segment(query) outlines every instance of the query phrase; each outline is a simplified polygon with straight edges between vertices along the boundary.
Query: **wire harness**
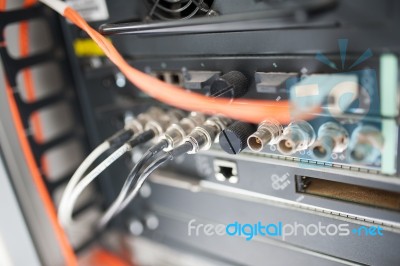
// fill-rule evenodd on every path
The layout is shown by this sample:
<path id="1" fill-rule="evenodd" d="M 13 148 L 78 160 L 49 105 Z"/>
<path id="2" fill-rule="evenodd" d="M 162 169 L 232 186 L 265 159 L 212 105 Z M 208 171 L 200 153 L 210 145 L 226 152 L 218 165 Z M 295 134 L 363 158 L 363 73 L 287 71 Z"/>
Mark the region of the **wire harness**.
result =
<path id="1" fill-rule="evenodd" d="M 196 153 L 201 150 L 208 150 L 217 137 L 219 133 L 232 123 L 232 120 L 223 116 L 218 115 L 209 118 L 200 126 L 195 126 L 194 122 L 191 124 L 194 128 L 186 138 L 181 138 L 180 145 L 170 150 L 171 146 L 171 145 L 166 137 L 162 138 L 160 142 L 155 145 L 148 150 L 130 172 L 117 198 L 107 210 L 103 216 L 101 217 L 97 227 L 98 230 L 102 230 L 110 221 L 114 217 L 124 210 L 135 197 L 148 176 L 159 167 L 168 161 L 173 159 L 177 156 L 186 153 L 191 154 Z M 170 151 L 165 152 L 148 165 L 146 169 L 140 174 L 141 169 L 153 159 L 156 155 L 160 153 L 164 148 Z M 169 130 L 175 130 L 177 126 L 171 126 Z M 181 123 L 184 124 L 188 120 L 182 119 Z M 197 122 L 202 121 L 198 118 Z M 194 114 L 189 117 L 193 118 Z M 185 130 L 189 131 L 190 127 Z"/>
<path id="2" fill-rule="evenodd" d="M 60 221 L 63 226 L 67 226 L 72 223 L 72 214 L 76 201 L 82 193 L 99 175 L 113 163 L 136 146 L 147 142 L 155 137 L 159 137 L 170 124 L 177 121 L 183 117 L 184 113 L 179 110 L 172 109 L 165 113 L 160 109 L 152 108 L 147 112 L 142 114 L 128 124 L 125 128 L 96 148 L 92 154 L 88 156 L 75 173 L 68 184 L 62 198 L 58 212 L 58 216 Z M 82 178 L 81 177 L 99 156 L 112 147 L 117 147 L 121 146 L 95 168 Z M 145 131 L 132 138 L 133 135 L 142 131 L 144 129 Z"/>
<path id="3" fill-rule="evenodd" d="M 74 173 L 67 185 L 64 191 L 60 202 L 59 207 L 58 215 L 61 216 L 61 212 L 66 206 L 73 191 L 79 182 L 90 167 L 99 157 L 107 151 L 115 149 L 121 146 L 135 135 L 143 132 L 145 124 L 146 124 L 151 120 L 157 117 L 164 115 L 164 111 L 159 108 L 155 107 L 151 107 L 148 111 L 141 114 L 136 118 L 132 120 L 124 126 L 126 127 L 115 134 L 106 140 L 93 150 L 85 159 L 80 165 Z"/>

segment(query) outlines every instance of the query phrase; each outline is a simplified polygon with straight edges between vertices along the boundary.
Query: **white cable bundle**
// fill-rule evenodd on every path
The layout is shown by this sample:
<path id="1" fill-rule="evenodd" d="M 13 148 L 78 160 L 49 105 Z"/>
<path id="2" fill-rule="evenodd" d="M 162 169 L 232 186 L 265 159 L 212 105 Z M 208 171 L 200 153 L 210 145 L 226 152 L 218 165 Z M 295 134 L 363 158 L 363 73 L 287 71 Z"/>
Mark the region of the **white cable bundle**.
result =
<path id="1" fill-rule="evenodd" d="M 77 200 L 81 194 L 90 184 L 97 177 L 107 168 L 114 162 L 127 152 L 131 150 L 131 146 L 128 144 L 124 144 L 118 149 L 108 157 L 81 180 L 78 178 L 70 181 L 71 185 L 68 194 L 64 194 L 63 199 L 63 205 L 60 204 L 58 215 L 61 224 L 65 227 L 69 226 L 72 222 L 72 214 L 75 204 Z M 76 177 L 80 177 L 77 174 Z M 77 171 L 78 173 L 79 167 Z"/>
<path id="2" fill-rule="evenodd" d="M 81 179 L 82 177 L 89 168 L 95 161 L 98 158 L 106 151 L 110 148 L 110 143 L 108 142 L 104 142 L 101 144 L 90 153 L 88 157 L 84 160 L 75 172 L 68 183 L 64 191 L 59 205 L 58 216 L 60 216 L 62 211 L 65 207 L 70 198 L 71 194 Z"/>

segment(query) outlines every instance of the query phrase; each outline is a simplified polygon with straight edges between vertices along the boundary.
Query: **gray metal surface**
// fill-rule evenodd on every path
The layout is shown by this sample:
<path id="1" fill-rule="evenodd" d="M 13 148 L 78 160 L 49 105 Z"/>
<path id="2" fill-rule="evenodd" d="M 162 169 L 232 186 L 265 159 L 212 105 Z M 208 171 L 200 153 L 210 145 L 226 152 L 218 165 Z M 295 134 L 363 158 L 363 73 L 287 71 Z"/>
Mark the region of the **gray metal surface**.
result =
<path id="1" fill-rule="evenodd" d="M 267 223 L 295 223 L 308 224 L 317 223 L 338 225 L 344 223 L 349 224 L 349 228 L 355 228 L 364 223 L 355 219 L 342 217 L 327 213 L 321 213 L 276 205 L 261 194 L 248 196 L 244 193 L 240 196 L 230 193 L 219 187 L 214 187 L 194 181 L 191 185 L 184 186 L 182 182 L 178 185 L 172 181 L 177 175 L 168 175 L 172 180 L 164 180 L 163 174 L 156 174 L 151 185 L 153 193 L 149 200 L 148 205 L 153 212 L 159 217 L 160 225 L 155 231 L 147 230 L 145 235 L 153 239 L 162 239 L 164 243 L 169 245 L 174 243 L 178 246 L 186 245 L 197 248 L 205 252 L 246 265 L 265 265 L 267 261 L 272 265 L 287 265 L 291 263 L 297 265 L 330 265 L 341 264 L 396 265 L 400 259 L 396 248 L 400 243 L 400 238 L 397 233 L 384 230 L 384 236 L 378 237 L 352 235 L 346 236 L 305 236 L 301 234 L 287 237 L 284 241 L 279 237 L 269 237 L 257 236 L 249 242 L 242 237 L 196 235 L 188 236 L 188 224 L 190 220 L 196 219 L 196 223 L 228 224 L 237 221 L 241 223 L 255 223 L 259 221 Z"/>
<path id="2" fill-rule="evenodd" d="M 3 161 L 3 157 L 0 150 L 0 193 L 1 197 L 0 204 L 1 215 L 2 219 L 0 219 L 0 265 L 7 266 L 19 266 L 30 265 L 32 266 L 41 265 L 38 255 L 29 231 L 25 222 L 24 217 L 19 205 Z"/>
<path id="3" fill-rule="evenodd" d="M 362 172 L 311 164 L 294 161 L 282 160 L 244 155 L 235 156 L 229 155 L 221 151 L 213 151 L 203 154 L 201 160 L 201 168 L 198 159 L 188 157 L 182 164 L 192 165 L 192 169 L 196 169 L 195 176 L 200 176 L 205 179 L 215 183 L 223 184 L 231 187 L 240 188 L 289 201 L 298 205 L 304 204 L 310 206 L 317 206 L 324 209 L 364 217 L 371 220 L 375 219 L 382 223 L 386 223 L 400 230 L 400 213 L 393 211 L 354 204 L 349 202 L 345 202 L 296 193 L 295 184 L 295 175 L 302 175 L 352 184 L 382 189 L 396 192 L 400 191 L 400 180 L 395 177 L 390 177 Z M 228 182 L 218 182 L 215 178 L 213 166 L 214 159 L 233 161 L 237 164 L 239 182 L 235 185 Z M 273 188 L 274 176 L 287 176 L 288 184 L 283 187 Z M 284 184 L 283 180 L 280 185 Z M 191 159 L 195 159 L 194 163 Z"/>

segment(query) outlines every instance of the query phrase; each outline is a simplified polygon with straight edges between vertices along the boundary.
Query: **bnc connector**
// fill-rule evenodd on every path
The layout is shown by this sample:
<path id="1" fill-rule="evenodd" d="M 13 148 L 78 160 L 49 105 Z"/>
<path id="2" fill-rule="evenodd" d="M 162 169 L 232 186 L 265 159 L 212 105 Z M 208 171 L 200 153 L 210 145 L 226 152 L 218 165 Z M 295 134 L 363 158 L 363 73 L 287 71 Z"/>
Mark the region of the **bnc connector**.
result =
<path id="1" fill-rule="evenodd" d="M 173 123 L 175 123 L 182 119 L 185 115 L 186 114 L 182 111 L 174 109 L 173 109 L 164 114 L 152 119 L 148 122 L 146 124 L 144 129 L 147 130 L 151 130 L 155 133 L 155 138 L 162 136 L 169 126 Z"/>
<path id="2" fill-rule="evenodd" d="M 164 136 L 161 138 L 167 141 L 168 146 L 163 150 L 168 151 L 172 149 L 183 142 L 183 141 L 189 133 L 191 133 L 194 128 L 204 123 L 205 121 L 205 117 L 202 113 L 192 112 L 189 116 L 184 118 L 177 123 L 170 125 L 165 132 Z"/>
<path id="3" fill-rule="evenodd" d="M 232 120 L 223 116 L 217 115 L 213 116 L 206 120 L 202 126 L 197 126 L 185 139 L 185 141 L 191 143 L 193 149 L 188 154 L 194 154 L 201 150 L 208 150 L 217 137 L 219 133 L 223 130 L 233 122 Z"/>
<path id="4" fill-rule="evenodd" d="M 348 133 L 345 128 L 338 124 L 334 122 L 327 122 L 320 126 L 318 133 L 318 138 L 310 148 L 312 156 L 316 159 L 324 160 L 328 160 L 333 152 L 341 153 L 346 149 L 348 145 L 349 137 Z"/>
<path id="5" fill-rule="evenodd" d="M 140 114 L 135 118 L 131 120 L 128 121 L 125 125 L 125 129 L 127 130 L 131 130 L 135 135 L 140 133 L 143 132 L 147 123 L 154 119 L 157 119 L 157 117 L 161 117 L 166 115 L 166 114 L 161 108 L 157 107 L 152 107 L 147 110 L 147 111 Z"/>
<path id="6" fill-rule="evenodd" d="M 384 140 L 381 131 L 377 128 L 373 126 L 369 125 L 360 125 L 352 132 L 348 150 L 349 159 L 353 162 L 368 164 L 375 162 L 381 154 L 384 144 Z"/>
<path id="7" fill-rule="evenodd" d="M 283 127 L 276 121 L 270 120 L 264 120 L 264 121 L 260 123 L 258 127 L 256 132 L 249 136 L 247 140 L 248 146 L 252 151 L 258 152 L 262 150 L 268 144 L 273 144 L 277 142 L 283 131 Z"/>
<path id="8" fill-rule="evenodd" d="M 278 149 L 281 153 L 285 155 L 289 155 L 293 154 L 298 151 L 307 149 L 311 145 L 314 143 L 316 136 L 315 132 L 312 126 L 307 122 L 302 120 L 298 120 L 291 123 L 283 130 L 283 134 L 278 143 Z"/>

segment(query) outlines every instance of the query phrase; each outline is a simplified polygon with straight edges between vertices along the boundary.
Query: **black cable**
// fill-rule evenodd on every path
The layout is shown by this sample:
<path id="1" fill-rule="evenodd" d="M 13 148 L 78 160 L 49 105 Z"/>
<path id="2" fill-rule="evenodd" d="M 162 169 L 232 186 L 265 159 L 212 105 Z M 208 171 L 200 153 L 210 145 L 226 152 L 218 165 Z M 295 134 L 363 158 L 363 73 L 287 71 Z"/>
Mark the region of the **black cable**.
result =
<path id="1" fill-rule="evenodd" d="M 123 210 L 124 210 L 129 203 L 133 200 L 136 194 L 132 195 L 132 193 L 136 193 L 138 187 L 140 188 L 148 177 L 152 173 L 157 169 L 168 161 L 172 160 L 176 157 L 186 153 L 193 149 L 192 143 L 186 142 L 185 143 L 168 152 L 165 153 L 146 167 L 142 174 L 137 178 L 134 178 L 137 180 L 133 188 L 124 201 L 120 206 L 116 212 L 114 216 L 119 214 Z"/>
<path id="2" fill-rule="evenodd" d="M 142 167 L 151 159 L 166 147 L 168 146 L 168 141 L 163 140 L 150 148 L 141 159 L 130 172 L 117 198 L 106 211 L 104 215 L 100 219 L 97 225 L 97 230 L 102 231 L 112 218 L 118 214 L 128 205 L 123 203 L 129 198 L 131 193 L 135 193 L 135 188 L 140 185 L 144 182 L 144 179 L 141 183 L 140 179 L 143 175 L 138 175 Z M 151 163 L 145 170 L 146 174 L 145 179 L 149 175 L 156 169 L 169 160 L 172 160 L 173 158 L 189 151 L 192 149 L 192 145 L 187 142 L 171 151 L 167 152 L 162 155 L 156 160 Z M 132 190 L 129 189 L 133 186 L 134 186 Z M 129 199 L 128 203 L 131 201 Z"/>
<path id="3" fill-rule="evenodd" d="M 150 140 L 155 137 L 155 132 L 152 130 L 147 130 L 132 139 L 126 142 L 132 147 L 132 148 L 139 145 L 144 143 Z"/>
<path id="4" fill-rule="evenodd" d="M 125 182 L 121 191 L 122 193 L 122 190 L 129 190 L 131 184 L 133 180 L 133 178 L 136 174 L 136 172 L 140 171 L 140 170 L 146 162 L 154 156 L 154 155 L 151 149 L 149 149 L 131 171 L 128 176 Z M 146 142 L 152 139 L 155 135 L 154 131 L 152 130 L 147 130 L 142 133 L 128 142 L 129 144 L 132 148 L 138 145 Z"/>
<path id="5" fill-rule="evenodd" d="M 147 164 L 147 162 L 151 159 L 162 150 L 168 146 L 168 145 L 167 141 L 163 140 L 161 141 L 150 148 L 148 150 L 137 163 L 133 168 L 126 179 L 120 194 L 127 189 L 128 190 L 133 186 L 131 185 L 136 183 L 136 182 L 135 178 L 138 174 L 143 166 Z"/>
<path id="6" fill-rule="evenodd" d="M 129 189 L 127 189 L 129 185 L 128 185 L 126 181 L 117 198 L 100 218 L 96 226 L 96 230 L 101 233 L 103 230 L 112 219 L 118 215 L 121 211 L 125 209 L 126 205 L 124 203 L 131 193 L 132 193 L 136 190 L 134 189 L 128 194 Z M 166 161 L 170 160 L 171 156 L 169 153 L 165 153 L 154 161 L 148 166 L 140 177 L 142 177 L 145 173 L 145 179 L 149 175 L 156 169 L 166 162 Z M 134 183 L 135 187 L 138 186 L 140 180 L 139 179 Z M 134 180 L 135 175 L 130 175 L 130 181 Z M 120 197 L 123 201 L 117 201 Z M 130 185 L 133 182 L 129 182 Z"/>
<path id="7" fill-rule="evenodd" d="M 163 140 L 149 148 L 136 165 L 132 168 L 121 189 L 121 190 L 116 199 L 108 208 L 105 213 L 101 218 L 97 226 L 97 230 L 101 231 L 107 224 L 111 218 L 115 216 L 116 211 L 118 210 L 121 203 L 127 196 L 132 186 L 137 183 L 136 177 L 137 177 L 139 172 L 148 162 L 151 159 L 161 151 L 168 146 L 168 142 L 165 140 Z M 139 135 L 128 143 L 133 147 L 137 145 L 147 141 L 155 136 L 154 132 L 152 130 L 148 130 Z"/>
<path id="8" fill-rule="evenodd" d="M 152 130 L 147 130 L 140 134 L 136 137 L 132 139 L 127 142 L 132 148 L 136 146 L 146 142 L 152 139 L 155 135 L 154 131 Z M 137 167 L 141 168 L 143 166 L 138 163 L 132 170 L 130 174 L 135 172 Z M 145 156 L 150 158 L 151 156 L 151 154 L 147 155 L 145 153 Z M 144 159 L 142 163 L 145 163 L 147 159 L 148 158 L 144 158 Z"/>
<path id="9" fill-rule="evenodd" d="M 134 171 L 137 173 L 134 175 L 132 174 L 132 170 L 129 176 L 130 182 L 125 182 L 124 187 L 124 191 L 121 191 L 117 198 L 114 202 L 107 210 L 104 215 L 100 218 L 99 222 L 96 227 L 98 231 L 102 231 L 109 222 L 117 215 L 127 207 L 130 202 L 134 199 L 138 190 L 143 184 L 151 173 L 153 172 L 168 161 L 172 160 L 176 157 L 185 153 L 189 152 L 193 147 L 191 143 L 187 142 L 179 146 L 171 151 L 165 153 L 148 165 L 141 175 L 136 178 L 138 174 L 138 170 Z M 143 158 L 142 162 L 147 161 L 149 157 L 148 156 L 152 157 L 152 152 L 151 154 L 150 149 Z M 161 142 L 153 146 L 154 151 L 160 149 L 162 146 Z M 130 183 L 135 180 L 135 185 L 132 190 L 128 193 L 129 189 Z M 124 199 L 118 203 L 118 198 L 122 198 Z M 137 164 L 134 168 L 138 169 Z M 127 193 L 124 195 L 122 194 Z"/>
<path id="10" fill-rule="evenodd" d="M 122 129 L 110 137 L 106 140 L 110 145 L 110 148 L 113 149 L 122 145 L 129 140 L 134 136 L 134 132 L 132 130 L 128 129 Z"/>

